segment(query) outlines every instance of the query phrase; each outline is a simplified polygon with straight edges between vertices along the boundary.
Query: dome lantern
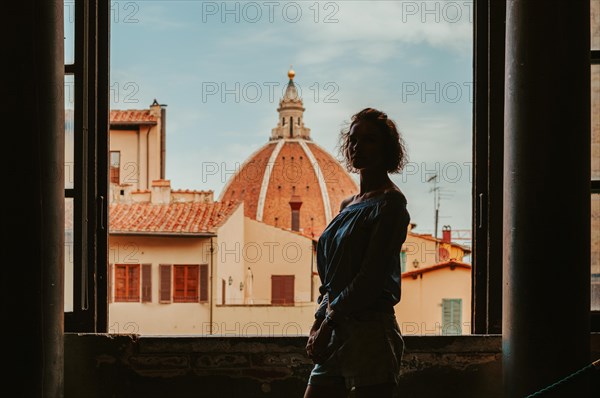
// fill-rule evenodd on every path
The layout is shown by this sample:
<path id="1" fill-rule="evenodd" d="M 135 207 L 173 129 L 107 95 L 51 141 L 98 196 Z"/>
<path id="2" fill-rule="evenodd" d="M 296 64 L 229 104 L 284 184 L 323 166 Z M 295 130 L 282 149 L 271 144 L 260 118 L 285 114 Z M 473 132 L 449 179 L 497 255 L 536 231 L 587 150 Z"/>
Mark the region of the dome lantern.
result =
<path id="1" fill-rule="evenodd" d="M 304 126 L 303 115 L 305 109 L 298 88 L 294 82 L 295 72 L 290 65 L 288 72 L 289 80 L 285 90 L 284 95 L 280 100 L 277 110 L 278 114 L 278 122 L 276 127 L 272 129 L 270 140 L 287 139 L 303 139 L 310 140 L 310 129 Z"/>

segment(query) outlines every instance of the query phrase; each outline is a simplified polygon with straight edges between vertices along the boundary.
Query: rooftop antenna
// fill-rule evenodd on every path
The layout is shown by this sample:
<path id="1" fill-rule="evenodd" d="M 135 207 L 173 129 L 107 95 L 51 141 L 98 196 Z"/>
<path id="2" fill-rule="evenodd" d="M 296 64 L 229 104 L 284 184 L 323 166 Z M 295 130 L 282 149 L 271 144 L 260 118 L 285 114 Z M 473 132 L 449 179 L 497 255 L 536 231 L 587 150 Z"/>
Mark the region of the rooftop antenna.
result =
<path id="1" fill-rule="evenodd" d="M 435 174 L 426 180 L 429 183 L 433 182 L 433 187 L 429 191 L 434 193 L 434 237 L 437 238 L 438 236 L 438 231 L 439 209 L 439 205 L 440 199 L 439 194 L 440 190 L 437 184 L 438 180 L 438 176 L 439 175 Z"/>
<path id="2" fill-rule="evenodd" d="M 427 183 L 433 183 L 433 188 L 429 190 L 434 193 L 434 226 L 435 248 L 435 259 L 436 265 L 439 261 L 439 250 L 438 246 L 439 246 L 437 239 L 438 231 L 439 209 L 439 188 L 437 184 L 438 177 L 437 173 L 427 179 Z"/>

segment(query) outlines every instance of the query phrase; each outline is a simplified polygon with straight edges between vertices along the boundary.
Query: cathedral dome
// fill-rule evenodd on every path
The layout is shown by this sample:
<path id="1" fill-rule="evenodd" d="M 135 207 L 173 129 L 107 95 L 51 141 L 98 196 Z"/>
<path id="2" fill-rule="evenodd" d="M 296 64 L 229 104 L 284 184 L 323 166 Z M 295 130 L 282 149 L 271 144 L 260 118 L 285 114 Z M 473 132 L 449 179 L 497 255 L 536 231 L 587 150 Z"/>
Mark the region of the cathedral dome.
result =
<path id="1" fill-rule="evenodd" d="M 257 150 L 246 159 L 237 171 L 227 182 L 218 200 L 223 201 L 235 200 L 244 202 L 245 216 L 274 226 L 298 231 L 307 236 L 318 237 L 330 221 L 338 212 L 342 200 L 359 192 L 359 188 L 356 182 L 337 159 L 313 141 L 310 136 L 310 130 L 304 126 L 303 118 L 304 108 L 293 81 L 295 73 L 292 69 L 288 74 L 290 79 L 284 96 L 279 102 L 277 127 L 273 128 L 268 142 Z"/>

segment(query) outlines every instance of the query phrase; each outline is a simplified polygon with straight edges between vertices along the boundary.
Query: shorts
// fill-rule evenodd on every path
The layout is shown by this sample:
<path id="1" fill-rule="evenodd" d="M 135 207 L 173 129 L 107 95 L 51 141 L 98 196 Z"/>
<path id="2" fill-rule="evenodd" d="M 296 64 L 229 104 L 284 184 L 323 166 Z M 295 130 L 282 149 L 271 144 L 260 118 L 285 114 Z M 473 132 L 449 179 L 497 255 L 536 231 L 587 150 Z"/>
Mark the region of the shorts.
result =
<path id="1" fill-rule="evenodd" d="M 380 313 L 369 313 L 352 317 L 339 322 L 333 332 L 328 348 L 332 353 L 326 361 L 313 367 L 308 381 L 309 385 L 327 385 L 344 383 L 347 389 L 363 386 L 387 383 L 399 384 L 401 360 L 404 353 L 404 343 L 398 323 L 394 314 Z"/>

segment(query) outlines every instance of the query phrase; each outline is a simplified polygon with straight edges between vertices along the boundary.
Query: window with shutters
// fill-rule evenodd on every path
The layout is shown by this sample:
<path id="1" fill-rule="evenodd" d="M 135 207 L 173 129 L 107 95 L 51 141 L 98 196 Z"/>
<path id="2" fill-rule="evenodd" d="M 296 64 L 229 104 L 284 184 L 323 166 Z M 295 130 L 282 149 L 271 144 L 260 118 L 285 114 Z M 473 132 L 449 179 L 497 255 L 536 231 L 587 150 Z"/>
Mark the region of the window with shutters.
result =
<path id="1" fill-rule="evenodd" d="M 159 267 L 159 303 L 171 303 L 171 289 L 172 285 L 171 278 L 171 265 L 161 264 Z"/>
<path id="2" fill-rule="evenodd" d="M 115 290 L 115 302 L 140 302 L 140 264 L 115 264 L 114 268 L 115 276 L 114 274 Z"/>
<path id="3" fill-rule="evenodd" d="M 272 284 L 271 305 L 294 305 L 294 287 L 295 275 L 272 275 Z"/>
<path id="4" fill-rule="evenodd" d="M 442 335 L 461 335 L 462 333 L 461 327 L 462 321 L 462 299 L 442 299 Z"/>
<path id="5" fill-rule="evenodd" d="M 173 265 L 174 281 L 174 285 L 173 302 L 181 303 L 184 302 L 199 302 L 199 265 Z"/>

